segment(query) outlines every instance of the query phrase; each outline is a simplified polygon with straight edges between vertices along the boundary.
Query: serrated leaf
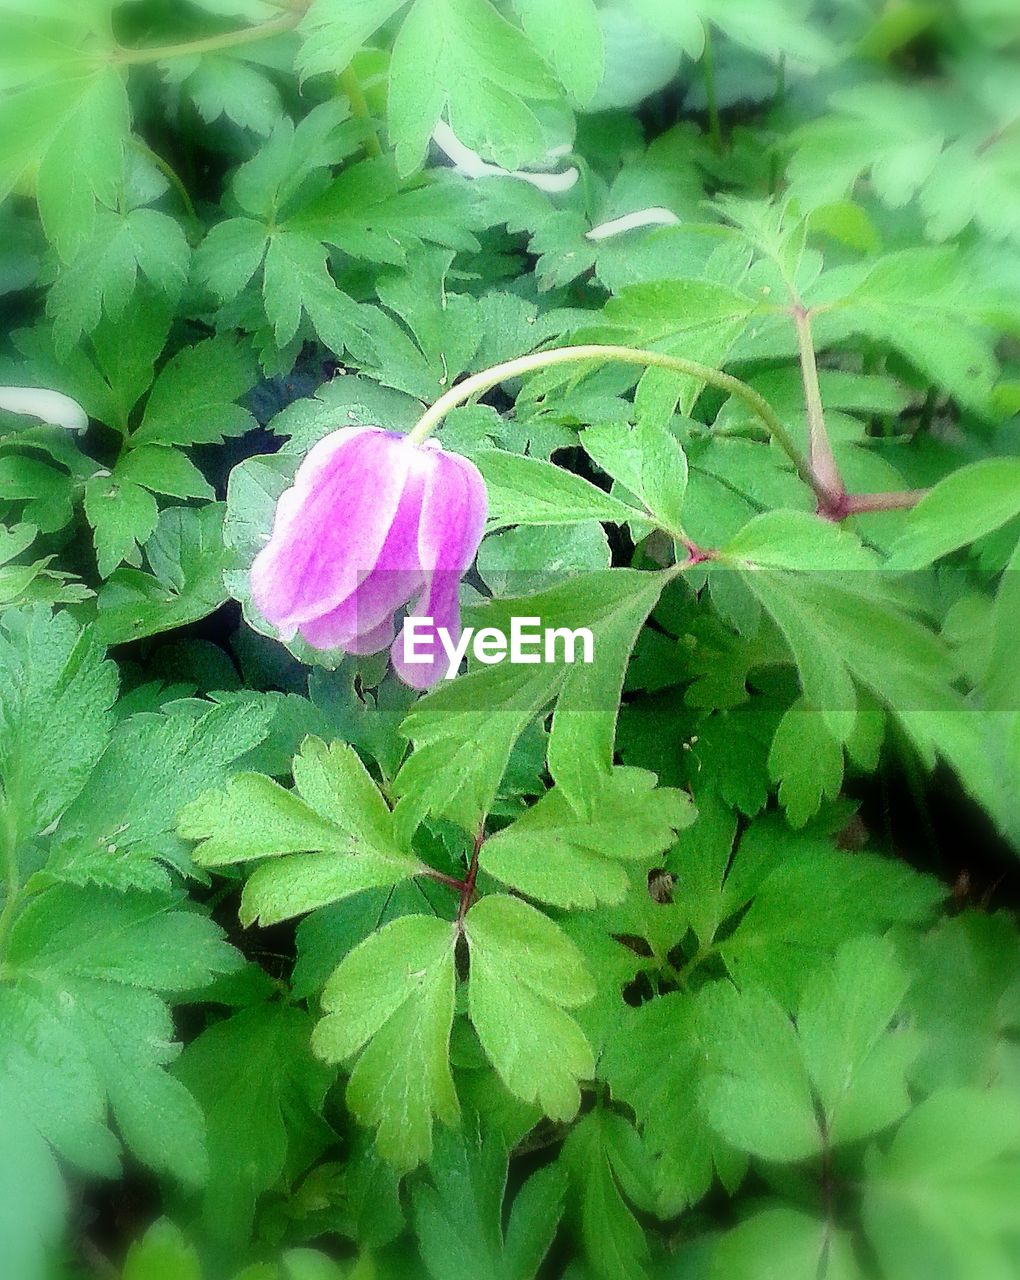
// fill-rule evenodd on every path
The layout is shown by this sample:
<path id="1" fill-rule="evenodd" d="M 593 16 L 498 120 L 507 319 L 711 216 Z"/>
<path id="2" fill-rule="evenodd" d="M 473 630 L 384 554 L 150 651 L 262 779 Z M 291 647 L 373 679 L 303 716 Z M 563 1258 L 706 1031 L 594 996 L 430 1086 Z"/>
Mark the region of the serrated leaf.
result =
<path id="1" fill-rule="evenodd" d="M 149 394 L 142 422 L 130 437 L 133 448 L 142 444 L 185 445 L 196 443 L 219 443 L 227 436 L 240 435 L 252 426 L 251 413 L 234 403 L 254 386 L 257 375 L 254 358 L 238 342 L 228 335 L 217 335 L 178 352 L 161 370 Z"/>
<path id="2" fill-rule="evenodd" d="M 94 530 L 99 572 L 106 579 L 123 560 L 135 560 L 139 546 L 145 542 L 155 529 L 158 518 L 158 507 L 150 492 L 126 479 L 119 481 L 112 476 L 98 476 L 90 479 L 86 484 L 84 506 L 86 516 Z"/>
<path id="3" fill-rule="evenodd" d="M 486 1054 L 510 1091 L 527 1102 L 537 1102 L 552 1119 L 572 1119 L 580 1103 L 579 1079 L 589 1077 L 595 1068 L 591 1048 L 577 1023 L 564 1011 L 589 1001 L 596 991 L 578 950 L 550 919 L 521 900 L 501 895 L 486 896 L 468 911 L 464 924 L 471 960 L 468 999 L 470 1016 Z"/>
<path id="4" fill-rule="evenodd" d="M 674 842 L 677 829 L 693 821 L 693 809 L 685 792 L 656 788 L 654 775 L 641 770 L 615 769 L 599 791 L 589 820 L 581 819 L 555 787 L 510 825 L 487 839 L 482 846 L 479 866 L 495 878 L 529 896 L 566 908 L 591 908 L 602 902 L 620 902 L 631 883 L 626 863 L 635 862 L 646 867 Z"/>
<path id="5" fill-rule="evenodd" d="M 203 1226 L 213 1239 L 241 1249 L 249 1237 L 257 1198 L 284 1179 L 288 1160 L 315 1159 L 336 1137 L 321 1118 L 325 1094 L 333 1073 L 314 1059 L 308 1046 L 313 1020 L 305 1012 L 281 1003 L 256 1006 L 208 1027 L 185 1050 L 175 1072 L 202 1106 L 208 1135 L 209 1179 L 202 1201 Z"/>
<path id="6" fill-rule="evenodd" d="M 496 450 L 478 452 L 475 461 L 486 482 L 489 498 L 489 517 L 496 524 L 529 525 L 573 524 L 593 520 L 622 523 L 641 517 L 641 513 L 572 472 L 539 459 Z"/>
<path id="7" fill-rule="evenodd" d="M 454 932 L 449 922 L 434 917 L 411 915 L 392 921 L 351 951 L 329 980 L 322 995 L 326 1016 L 317 1026 L 312 1040 L 316 1054 L 330 1062 L 339 1062 L 358 1054 L 347 1089 L 347 1103 L 361 1123 L 377 1125 L 377 1147 L 383 1156 L 403 1169 L 412 1168 L 431 1155 L 433 1114 L 451 1125 L 460 1112 L 449 1067 L 449 1042 L 454 1010 Z"/>

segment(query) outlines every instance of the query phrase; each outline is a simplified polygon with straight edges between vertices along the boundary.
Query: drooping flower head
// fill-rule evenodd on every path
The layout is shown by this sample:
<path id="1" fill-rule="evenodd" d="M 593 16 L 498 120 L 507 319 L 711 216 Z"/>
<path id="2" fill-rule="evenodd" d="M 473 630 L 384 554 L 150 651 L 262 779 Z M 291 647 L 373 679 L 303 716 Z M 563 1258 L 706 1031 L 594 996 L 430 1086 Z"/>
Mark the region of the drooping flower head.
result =
<path id="1" fill-rule="evenodd" d="M 271 538 L 252 564 L 251 581 L 254 603 L 285 641 L 299 633 L 311 647 L 369 655 L 391 646 L 392 661 L 402 680 L 416 688 L 430 687 L 445 672 L 447 660 L 437 632 L 444 627 L 454 641 L 460 633 L 459 581 L 473 560 L 482 535 L 487 509 L 485 485 L 476 467 L 466 458 L 444 451 L 434 439 L 416 445 L 401 434 L 368 425 L 338 430 L 316 444 L 298 469 L 293 484 L 278 501 Z M 417 664 L 405 661 L 402 636 L 395 636 L 395 613 L 406 605 L 414 617 L 432 619 L 431 641 L 418 645 L 418 652 L 432 656 Z"/>

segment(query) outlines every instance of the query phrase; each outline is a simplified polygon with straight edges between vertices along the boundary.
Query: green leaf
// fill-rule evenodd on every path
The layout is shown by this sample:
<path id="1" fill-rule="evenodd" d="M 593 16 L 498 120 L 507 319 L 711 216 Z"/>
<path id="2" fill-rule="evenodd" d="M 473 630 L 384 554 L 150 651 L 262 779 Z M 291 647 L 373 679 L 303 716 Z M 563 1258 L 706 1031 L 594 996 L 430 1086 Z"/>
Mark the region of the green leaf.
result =
<path id="1" fill-rule="evenodd" d="M 655 1157 L 652 1176 L 660 1213 L 671 1217 L 699 1201 L 708 1191 L 717 1170 L 724 1185 L 730 1189 L 739 1182 L 746 1160 L 715 1134 L 701 1104 L 701 1090 L 707 1064 L 698 1018 L 699 1002 L 687 994 L 671 993 L 647 1002 L 639 1008 L 618 1011 L 611 1039 L 599 1065 L 600 1075 L 608 1081 L 615 1099 L 632 1107 L 649 1153 Z M 662 1064 L 662 1070 L 648 1071 L 650 1061 Z"/>
<path id="2" fill-rule="evenodd" d="M 3 788 L 1 804 L 14 841 L 33 839 L 58 818 L 79 793 L 107 745 L 111 721 L 110 708 L 117 694 L 116 666 L 107 660 L 94 632 L 80 629 L 66 613 L 51 617 L 48 610 L 38 607 L 5 613 L 0 621 L 0 779 Z"/>
<path id="3" fill-rule="evenodd" d="M 263 293 L 266 315 L 273 329 L 277 345 L 283 347 L 294 338 L 306 312 L 320 339 L 332 350 L 340 354 L 345 348 L 344 332 L 345 323 L 350 324 L 356 312 L 355 304 L 338 289 L 327 268 L 327 255 L 319 241 L 308 235 L 280 229 L 271 236 L 265 258 Z"/>
<path id="4" fill-rule="evenodd" d="M 428 1180 L 415 1184 L 411 1193 L 419 1248 L 431 1280 L 460 1280 L 467 1276 L 484 1276 L 499 1280 L 533 1280 L 550 1246 L 564 1207 L 565 1178 L 561 1169 L 552 1165 L 533 1174 L 513 1197 L 504 1235 L 504 1200 L 507 1184 L 507 1151 L 496 1135 L 481 1136 L 466 1126 L 459 1131 L 442 1131 L 437 1135 L 428 1168 Z"/>
<path id="5" fill-rule="evenodd" d="M 94 531 L 100 577 L 107 578 L 124 559 L 137 563 L 138 547 L 149 539 L 155 529 L 159 514 L 157 504 L 151 493 L 130 481 L 102 475 L 92 477 L 86 484 L 84 507 L 86 516 Z"/>
<path id="6" fill-rule="evenodd" d="M 195 851 L 196 861 L 208 867 L 271 856 L 274 861 L 257 869 L 244 888 L 240 912 L 243 923 L 275 923 L 370 888 L 393 886 L 426 870 L 423 865 L 400 849 L 394 833 L 391 813 L 354 750 L 342 742 L 329 746 L 310 736 L 293 764 L 298 795 L 259 774 L 238 774 L 231 778 L 225 792 L 210 792 L 193 803 L 180 815 L 179 832 L 186 837 L 203 841 Z"/>
<path id="7" fill-rule="evenodd" d="M 165 897 L 136 894 L 129 898 L 106 890 L 60 886 L 36 895 L 16 920 L 7 947 L 8 982 L 0 994 L 1 1014 L 8 1035 L 22 1050 L 7 1057 L 0 1075 L 19 1098 L 18 1108 L 62 1155 L 89 1171 L 115 1173 L 117 1145 L 105 1124 L 109 1107 L 126 1142 L 149 1167 L 196 1186 L 206 1175 L 201 1116 L 192 1098 L 164 1069 L 177 1053 L 170 1013 L 160 995 L 201 986 L 214 974 L 236 968 L 237 957 L 210 922 L 195 912 L 175 910 Z"/>
<path id="8" fill-rule="evenodd" d="M 53 836 L 45 869 L 34 878 L 44 883 L 51 877 L 73 884 L 97 883 L 119 889 L 169 890 L 171 882 L 165 863 L 185 873 L 190 869 L 183 843 L 173 835 L 178 811 L 209 787 L 226 778 L 233 763 L 259 745 L 269 733 L 274 709 L 267 697 L 246 695 L 234 703 L 213 706 L 203 702 L 178 705 L 163 713 L 140 712 L 119 721 L 103 754 L 77 798 L 65 811 Z"/>
<path id="9" fill-rule="evenodd" d="M 326 1015 L 316 1028 L 313 1039 L 315 1053 L 333 1063 L 358 1055 L 347 1089 L 347 1104 L 361 1123 L 376 1125 L 379 1153 L 403 1169 L 411 1169 L 431 1155 L 433 1114 L 452 1125 L 460 1112 L 449 1065 L 449 1042 L 454 1010 L 454 932 L 449 922 L 434 917 L 414 915 L 393 920 L 354 949 L 332 975 L 322 996 Z"/>
<path id="10" fill-rule="evenodd" d="M 178 352 L 160 372 L 149 395 L 141 425 L 131 434 L 131 444 L 189 445 L 196 443 L 221 443 L 225 437 L 243 434 L 253 426 L 252 414 L 235 403 L 251 389 L 257 378 L 255 362 L 250 353 L 229 335 L 217 335 Z"/>
<path id="11" fill-rule="evenodd" d="M 602 77 L 604 66 L 603 34 L 593 0 L 563 0 L 555 6 L 544 5 L 541 0 L 514 0 L 514 6 L 519 15 L 526 35 L 554 69 L 558 79 L 577 102 L 585 104 L 593 97 Z"/>
<path id="12" fill-rule="evenodd" d="M 882 258 L 870 266 L 862 279 L 847 280 L 853 286 L 837 300 L 837 305 L 819 317 L 814 334 L 819 346 L 842 341 L 852 333 L 887 344 L 907 358 L 927 379 L 944 388 L 966 406 L 982 411 L 987 405 L 996 376 L 997 365 L 980 302 L 956 249 L 910 248 Z M 810 300 L 828 304 L 844 282 L 839 271 L 823 278 Z M 923 291 L 916 286 L 923 279 Z"/>
<path id="13" fill-rule="evenodd" d="M 229 557 L 222 540 L 223 506 L 212 502 L 198 510 L 171 506 L 161 512 L 155 533 L 147 541 L 143 550 L 152 572 L 122 568 L 115 570 L 99 593 L 97 629 L 102 639 L 110 645 L 174 629 L 212 613 L 227 597 L 222 574 Z"/>
<path id="14" fill-rule="evenodd" d="M 822 1144 L 815 1113 L 810 1081 L 804 1066 L 794 1025 L 778 1003 L 764 989 L 748 988 L 740 993 L 726 983 L 719 983 L 705 993 L 699 1019 L 705 1043 L 711 1046 L 713 1073 L 705 1079 L 705 1108 L 713 1126 L 728 1142 L 768 1161 L 798 1161 L 819 1153 Z"/>
<path id="15" fill-rule="evenodd" d="M 721 1237 L 712 1254 L 711 1267 L 707 1274 L 713 1280 L 769 1280 L 771 1276 L 781 1275 L 788 1280 L 862 1280 L 849 1234 L 832 1228 L 832 1224 L 787 1205 L 774 1204 L 760 1210 Z"/>
<path id="16" fill-rule="evenodd" d="M 610 476 L 639 497 L 657 524 L 676 536 L 683 536 L 682 512 L 688 483 L 688 459 L 674 436 L 664 427 L 644 417 L 634 430 L 621 430 L 618 426 L 587 428 L 580 439 L 586 451 Z"/>
<path id="17" fill-rule="evenodd" d="M 510 825 L 483 842 L 479 866 L 493 877 L 527 895 L 566 908 L 591 908 L 602 902 L 618 902 L 624 898 L 630 883 L 626 862 L 635 862 L 645 868 L 673 843 L 677 829 L 693 821 L 693 809 L 685 793 L 655 786 L 655 776 L 642 770 L 614 769 L 595 800 L 592 819 L 582 820 L 555 787 Z"/>
<path id="18" fill-rule="evenodd" d="M 770 775 L 779 785 L 779 799 L 792 826 L 801 827 L 818 812 L 824 799 L 833 800 L 838 796 L 843 779 L 844 764 L 842 746 L 832 737 L 821 714 L 808 708 L 802 699 L 787 708 L 777 729 L 769 754 L 768 763 Z"/>
<path id="19" fill-rule="evenodd" d="M 987 459 L 958 468 L 937 484 L 907 513 L 905 527 L 890 549 L 889 567 L 896 570 L 921 568 L 997 529 L 1020 513 L 1020 460 L 1005 457 Z"/>
<path id="20" fill-rule="evenodd" d="M 289 217 L 286 227 L 334 246 L 355 258 L 398 266 L 408 262 L 408 251 L 421 250 L 424 242 L 458 250 L 477 250 L 478 242 L 468 229 L 471 214 L 463 189 L 452 185 L 402 185 L 390 159 L 381 157 L 351 165 L 324 191 Z"/>
<path id="21" fill-rule="evenodd" d="M 723 285 L 700 280 L 665 280 L 627 286 L 608 302 L 597 325 L 579 330 L 575 339 L 580 342 L 605 342 L 657 350 L 721 368 L 731 349 L 744 330 L 757 304 L 745 295 Z M 634 406 L 639 421 L 648 420 L 665 427 L 676 410 L 688 415 L 706 385 L 699 378 L 651 367 L 641 374 Z"/>
<path id="22" fill-rule="evenodd" d="M 645 1234 L 625 1198 L 643 1190 L 635 1176 L 634 1169 L 642 1154 L 636 1133 L 623 1117 L 599 1107 L 583 1118 L 571 1131 L 564 1145 L 561 1158 L 571 1176 L 572 1190 L 570 1212 L 580 1235 L 584 1257 L 595 1275 L 606 1280 L 645 1280 L 649 1250 Z"/>
<path id="23" fill-rule="evenodd" d="M 462 141 L 510 169 L 519 168 L 545 151 L 545 137 L 540 122 L 525 100 L 544 99 L 552 96 L 552 82 L 541 61 L 521 32 L 511 25 L 488 0 L 415 0 L 393 45 L 390 70 L 389 125 L 399 171 L 406 174 L 418 168 L 424 158 L 430 134 L 445 114 Z"/>
<path id="24" fill-rule="evenodd" d="M 197 1253 L 186 1241 L 181 1232 L 169 1221 L 162 1219 L 151 1226 L 141 1240 L 132 1244 L 125 1259 L 122 1280 L 202 1280 L 202 1273 Z"/>
<path id="25" fill-rule="evenodd" d="M 468 911 L 463 927 L 470 947 L 469 1013 L 486 1054 L 509 1090 L 524 1101 L 537 1103 L 552 1119 L 569 1120 L 575 1115 L 580 1102 L 578 1080 L 592 1076 L 594 1063 L 590 1046 L 576 1022 L 564 1011 L 589 1001 L 596 991 L 578 950 L 549 918 L 519 899 L 501 895 L 486 896 Z"/>
<path id="26" fill-rule="evenodd" d="M 161 293 L 175 303 L 186 284 L 190 260 L 190 248 L 181 226 L 166 214 L 147 208 L 137 208 L 115 215 L 104 210 L 97 219 L 95 231 L 59 275 L 47 298 L 47 309 L 54 322 L 53 332 L 57 351 L 68 352 L 84 333 L 92 333 L 105 313 L 114 323 L 121 321 L 141 274 L 156 292 Z"/>
<path id="27" fill-rule="evenodd" d="M 305 39 L 298 57 L 298 65 L 303 75 L 315 75 L 323 72 L 338 73 L 346 69 L 359 49 L 405 4 L 407 0 L 314 0 L 302 22 L 300 30 Z"/>
<path id="28" fill-rule="evenodd" d="M 142 444 L 131 448 L 116 465 L 113 479 L 134 482 L 154 492 L 180 498 L 213 498 L 213 490 L 196 466 L 182 451 L 160 444 Z"/>
<path id="29" fill-rule="evenodd" d="M 1005 1090 L 960 1089 L 940 1091 L 921 1103 L 903 1122 L 887 1152 L 871 1159 L 862 1212 L 867 1236 L 887 1274 L 914 1280 L 937 1274 L 960 1280 L 1007 1280 L 1015 1266 L 1016 1203 L 1020 1185 L 1020 1123 L 1014 1097 Z"/>
<path id="30" fill-rule="evenodd" d="M 468 830 L 475 830 L 492 804 L 515 741 L 540 712 L 558 697 L 550 744 L 550 768 L 563 793 L 580 812 L 611 770 L 614 733 L 625 669 L 638 632 L 662 591 L 662 579 L 655 574 L 616 569 L 584 576 L 534 596 L 492 602 L 476 611 L 477 622 L 502 628 L 509 634 L 512 617 L 538 617 L 544 627 L 590 628 L 595 660 L 590 664 L 501 664 L 467 673 L 418 702 L 402 728 L 416 746 L 395 781 L 398 825 L 411 830 L 429 813 L 449 818 Z"/>
<path id="31" fill-rule="evenodd" d="M 601 490 L 583 478 L 554 464 L 535 458 L 494 450 L 478 452 L 475 461 L 485 480 L 489 495 L 489 515 L 493 523 L 511 525 L 567 525 L 592 520 L 624 523 L 641 517 L 641 513 Z"/>
<path id="32" fill-rule="evenodd" d="M 816 970 L 808 980 L 797 1014 L 797 1027 L 805 1063 L 824 1114 L 828 1138 L 833 1145 L 855 1142 L 880 1131 L 904 1115 L 911 1105 L 906 1082 L 907 1071 L 919 1048 L 917 1037 L 905 1028 L 891 1028 L 910 983 L 890 941 L 860 936 L 843 943 L 831 967 Z"/>
<path id="33" fill-rule="evenodd" d="M 71 259 L 91 233 L 98 203 L 113 208 L 124 171 L 124 150 L 130 126 L 130 114 L 125 84 L 120 70 L 108 65 L 93 75 L 65 80 L 55 92 L 52 86 L 42 87 L 51 101 L 36 104 L 41 126 L 51 132 L 43 143 L 37 178 L 37 194 L 40 216 L 47 235 L 65 259 Z M 20 95 L 23 104 L 40 92 L 31 88 Z"/>
<path id="34" fill-rule="evenodd" d="M 268 242 L 268 231 L 264 224 L 249 218 L 240 217 L 227 220 L 212 227 L 194 255 L 195 277 L 213 291 L 221 301 L 229 301 L 238 295 L 262 264 Z"/>
<path id="35" fill-rule="evenodd" d="M 249 1237 L 257 1198 L 287 1178 L 289 1169 L 301 1174 L 305 1163 L 323 1152 L 336 1138 L 320 1116 L 332 1072 L 314 1059 L 309 1047 L 312 1019 L 308 1014 L 284 1004 L 269 1004 L 245 1010 L 204 1030 L 184 1051 L 175 1072 L 199 1103 L 205 1118 L 209 1159 L 209 1180 L 202 1199 L 202 1224 L 213 1239 L 243 1249 Z"/>

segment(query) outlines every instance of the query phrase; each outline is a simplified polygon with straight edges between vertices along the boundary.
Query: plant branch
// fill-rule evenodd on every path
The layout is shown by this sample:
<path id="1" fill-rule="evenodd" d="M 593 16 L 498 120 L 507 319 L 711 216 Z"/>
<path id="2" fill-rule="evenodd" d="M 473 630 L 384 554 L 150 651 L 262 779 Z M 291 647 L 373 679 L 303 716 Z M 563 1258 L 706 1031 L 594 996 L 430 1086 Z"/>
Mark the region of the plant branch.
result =
<path id="1" fill-rule="evenodd" d="M 464 892 L 466 885 L 466 881 L 429 867 L 425 870 L 424 874 L 428 877 L 455 890 L 459 895 Z"/>
<path id="2" fill-rule="evenodd" d="M 906 509 L 912 508 L 928 494 L 928 488 L 877 493 L 847 494 L 843 497 L 842 508 L 843 518 L 858 514 Z"/>
<path id="3" fill-rule="evenodd" d="M 815 352 L 808 310 L 797 300 L 792 308 L 797 334 L 809 436 L 809 460 L 811 472 L 817 484 L 815 490 L 819 495 L 822 509 L 825 513 L 838 506 L 845 491 L 825 425 Z"/>
<path id="4" fill-rule="evenodd" d="M 421 417 L 409 434 L 409 441 L 420 444 L 440 425 L 449 412 L 476 396 L 483 394 L 505 380 L 557 365 L 597 361 L 615 361 L 649 367 L 658 367 L 696 378 L 743 401 L 759 418 L 774 441 L 789 457 L 801 479 L 811 487 L 821 502 L 831 498 L 829 491 L 820 487 L 806 459 L 802 457 L 785 426 L 765 399 L 746 383 L 719 370 L 692 360 L 659 352 L 613 345 L 590 344 L 544 350 L 510 360 L 469 376 L 442 395 Z"/>
<path id="5" fill-rule="evenodd" d="M 149 64 L 178 57 L 199 55 L 223 50 L 260 41 L 288 31 L 296 27 L 304 16 L 304 7 L 289 10 L 278 17 L 261 24 L 181 43 L 137 49 L 118 49 L 113 56 L 113 62 L 123 65 L 136 65 Z"/>
<path id="6" fill-rule="evenodd" d="M 464 919 L 471 904 L 474 894 L 478 871 L 480 850 L 485 839 L 484 824 L 475 837 L 467 875 L 462 887 L 456 922 L 457 932 L 462 932 Z"/>
<path id="7" fill-rule="evenodd" d="M 377 126 L 371 112 L 361 83 L 351 64 L 339 76 L 340 87 L 349 99 L 352 116 L 364 122 L 368 127 L 365 142 L 366 150 L 370 156 L 380 157 L 383 153 Z"/>

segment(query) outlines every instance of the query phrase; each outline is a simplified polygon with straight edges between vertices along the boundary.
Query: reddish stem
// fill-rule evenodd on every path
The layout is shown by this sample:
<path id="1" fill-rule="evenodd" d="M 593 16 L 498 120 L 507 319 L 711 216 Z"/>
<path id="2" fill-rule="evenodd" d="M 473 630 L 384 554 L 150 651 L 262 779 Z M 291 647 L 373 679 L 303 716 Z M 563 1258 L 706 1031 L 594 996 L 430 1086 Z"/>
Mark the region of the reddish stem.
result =
<path id="1" fill-rule="evenodd" d="M 859 494 L 849 494 L 844 497 L 844 516 L 866 513 L 887 511 L 912 508 L 928 494 L 928 489 L 909 490 Z"/>
<path id="2" fill-rule="evenodd" d="M 464 919 L 473 899 L 478 871 L 480 850 L 485 838 L 483 826 L 475 837 L 467 875 L 462 885 L 460 899 L 456 921 L 457 930 L 462 932 Z"/>

